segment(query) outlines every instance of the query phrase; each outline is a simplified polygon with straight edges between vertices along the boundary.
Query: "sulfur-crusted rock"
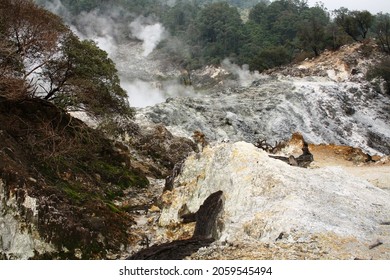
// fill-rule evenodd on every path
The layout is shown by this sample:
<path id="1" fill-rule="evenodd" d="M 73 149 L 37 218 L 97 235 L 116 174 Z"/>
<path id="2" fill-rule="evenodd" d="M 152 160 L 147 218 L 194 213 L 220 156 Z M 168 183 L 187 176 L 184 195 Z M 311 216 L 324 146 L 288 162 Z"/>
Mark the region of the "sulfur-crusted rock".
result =
<path id="1" fill-rule="evenodd" d="M 282 242 L 288 244 L 291 248 L 301 243 L 316 241 L 336 252 L 340 258 L 351 258 L 359 251 L 364 257 L 372 253 L 375 258 L 389 258 L 390 236 L 383 223 L 390 220 L 390 194 L 360 179 L 353 177 L 336 167 L 309 169 L 298 168 L 268 157 L 268 154 L 245 142 L 239 142 L 232 144 L 223 144 L 213 147 L 208 147 L 199 155 L 190 156 L 186 161 L 181 174 L 175 180 L 173 190 L 165 192 L 162 199 L 165 203 L 159 222 L 163 226 L 180 223 L 180 210 L 185 208 L 194 213 L 211 193 L 222 190 L 225 198 L 224 207 L 218 234 L 220 242 L 252 244 L 257 242 L 273 244 Z M 382 243 L 375 252 L 369 247 L 378 242 Z"/>

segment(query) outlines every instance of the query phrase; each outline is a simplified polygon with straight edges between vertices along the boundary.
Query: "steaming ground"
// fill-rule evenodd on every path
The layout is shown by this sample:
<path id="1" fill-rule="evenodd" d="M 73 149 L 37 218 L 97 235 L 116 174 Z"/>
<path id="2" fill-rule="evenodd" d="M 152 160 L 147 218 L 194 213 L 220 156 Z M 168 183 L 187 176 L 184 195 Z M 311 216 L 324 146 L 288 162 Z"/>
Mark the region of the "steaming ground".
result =
<path id="1" fill-rule="evenodd" d="M 104 30 L 100 30 L 100 33 L 92 32 L 87 32 L 87 37 L 95 41 L 99 47 L 106 51 L 117 66 L 121 82 L 121 86 L 127 91 L 131 106 L 136 107 L 145 107 L 154 105 L 163 102 L 169 97 L 184 96 L 191 93 L 191 89 L 182 87 L 179 82 L 180 72 L 175 66 L 165 59 L 157 59 L 152 53 L 159 43 L 162 40 L 168 36 L 164 28 L 160 23 L 156 23 L 151 19 L 143 17 L 138 17 L 128 25 L 132 34 L 128 35 L 133 38 L 129 40 L 119 40 L 112 36 L 109 29 Z M 104 17 L 101 22 L 105 21 Z"/>
<path id="2" fill-rule="evenodd" d="M 46 3 L 46 8 L 59 15 L 68 23 L 74 33 L 82 39 L 92 40 L 96 42 L 99 47 L 107 52 L 109 57 L 114 61 L 117 67 L 121 81 L 121 85 L 128 93 L 131 106 L 136 107 L 145 107 L 154 105 L 165 101 L 167 98 L 179 96 L 190 96 L 193 92 L 192 88 L 181 86 L 180 81 L 181 72 L 179 68 L 171 63 L 166 59 L 153 52 L 160 42 L 169 36 L 163 25 L 157 21 L 152 17 L 146 17 L 134 15 L 115 7 L 102 13 L 96 10 L 89 12 L 84 12 L 77 16 L 72 16 L 63 5 L 60 0 L 51 1 Z"/>
<path id="3" fill-rule="evenodd" d="M 153 51 L 161 41 L 167 37 L 168 35 L 165 29 L 161 23 L 155 23 L 150 19 L 140 16 L 130 24 L 131 34 L 143 42 L 143 51 L 142 55 L 146 57 L 153 52 Z"/>
<path id="4" fill-rule="evenodd" d="M 147 108 L 138 111 L 137 118 L 146 125 L 150 123 L 163 123 L 176 135 L 191 137 L 194 131 L 201 130 L 211 142 L 229 139 L 233 142 L 242 141 L 253 143 L 260 139 L 266 139 L 271 143 L 289 138 L 295 132 L 300 132 L 308 142 L 316 144 L 333 144 L 357 147 L 371 154 L 390 154 L 390 129 L 389 116 L 390 101 L 389 96 L 381 92 L 372 84 L 365 80 L 364 74 L 371 60 L 359 56 L 359 44 L 342 49 L 336 53 L 328 52 L 316 60 L 279 70 L 267 75 L 261 75 L 225 62 L 230 69 L 209 69 L 208 75 L 216 79 L 226 71 L 234 72 L 240 82 L 238 87 L 222 78 L 214 89 L 194 97 L 179 98 Z M 350 74 L 356 71 L 361 74 Z M 344 61 L 352 61 L 350 65 Z"/>
<path id="5" fill-rule="evenodd" d="M 165 57 L 159 57 L 159 52 L 153 52 L 146 56 L 144 54 L 145 50 L 143 41 L 131 41 L 117 46 L 117 52 L 111 55 L 118 69 L 121 80 L 121 84 L 128 94 L 131 106 L 141 108 L 155 105 L 159 103 L 165 102 L 167 98 L 192 96 L 196 93 L 192 87 L 187 87 L 181 84 L 181 78 L 182 74 L 179 67 L 171 63 Z"/>

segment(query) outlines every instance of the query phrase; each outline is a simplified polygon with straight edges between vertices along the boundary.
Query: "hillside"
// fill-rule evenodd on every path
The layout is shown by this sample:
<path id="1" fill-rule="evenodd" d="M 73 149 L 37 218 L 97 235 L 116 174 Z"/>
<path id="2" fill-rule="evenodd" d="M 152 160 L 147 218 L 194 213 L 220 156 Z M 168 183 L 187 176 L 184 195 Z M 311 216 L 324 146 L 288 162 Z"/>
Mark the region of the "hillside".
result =
<path id="1" fill-rule="evenodd" d="M 131 230 L 136 221 L 131 209 L 150 203 L 144 194 L 157 178 L 165 178 L 176 161 L 180 160 L 194 147 L 188 141 L 175 138 L 162 128 L 151 132 L 137 133 L 133 124 L 133 131 L 127 131 L 135 143 L 132 147 L 110 140 L 100 132 L 90 128 L 82 122 L 48 102 L 37 99 L 14 101 L 0 98 L 0 156 L 0 237 L 1 259 L 102 259 L 117 258 L 132 247 L 139 234 Z M 153 143 L 151 137 L 160 141 Z"/>
<path id="2" fill-rule="evenodd" d="M 219 225 L 230 224 L 230 220 L 238 222 L 236 227 L 218 226 L 213 237 L 216 241 L 207 248 L 186 256 L 193 259 L 244 258 L 319 259 L 339 259 L 364 258 L 387 259 L 388 238 L 386 234 L 390 171 L 386 138 L 364 138 L 365 123 L 371 118 L 369 130 L 382 137 L 388 137 L 388 96 L 365 79 L 365 72 L 378 58 L 376 51 L 367 57 L 360 51 L 363 45 L 355 44 L 302 63 L 270 71 L 261 75 L 227 63 L 224 68 L 209 67 L 190 75 L 208 88 L 192 97 L 171 99 L 155 106 L 137 110 L 135 122 L 123 124 L 125 134 L 122 140 L 113 140 L 48 102 L 39 99 L 11 100 L 3 97 L 0 101 L 1 158 L 0 167 L 2 259 L 114 259 L 128 257 L 147 245 L 157 245 L 178 239 L 185 240 L 193 235 L 194 223 L 181 224 L 176 214 L 195 211 L 209 193 L 221 190 L 224 194 L 226 216 L 219 216 Z M 242 140 L 253 143 L 262 138 L 270 142 L 286 140 L 277 156 L 301 155 L 302 137 L 293 132 L 301 132 L 315 160 L 306 171 L 269 158 L 267 154 Z M 228 201 L 240 199 L 230 188 L 263 193 L 241 210 Z M 325 133 L 312 117 L 286 123 L 287 118 L 302 115 L 307 108 L 307 113 L 322 112 L 319 123 L 333 123 Z M 195 130 L 203 130 L 210 145 L 200 151 L 192 136 Z M 279 223 L 274 226 L 272 221 L 261 218 L 263 211 L 270 212 Z M 329 213 L 326 203 L 345 206 Z M 247 237 L 240 240 L 233 236 L 243 236 L 237 229 L 244 226 Z M 300 196 L 309 197 L 313 207 L 298 200 Z M 305 99 L 318 101 L 303 106 L 297 101 Z M 242 164 L 254 160 L 263 167 L 247 166 Z M 164 179 L 169 175 L 173 189 L 168 190 Z M 302 221 L 293 225 L 284 221 L 297 219 L 297 214 Z M 352 130 L 346 135 L 342 125 L 343 121 Z M 270 205 L 257 204 L 267 196 Z M 324 187 L 330 200 L 322 201 Z M 200 198 L 194 202 L 186 199 L 188 195 Z M 308 217 L 302 219 L 303 206 Z M 231 174 L 231 180 L 220 174 Z M 346 103 L 351 110 L 339 110 L 344 108 Z M 247 223 L 256 225 L 256 229 L 249 227 Z M 202 195 L 190 194 L 198 190 Z M 283 107 L 289 101 L 288 111 Z M 184 162 L 179 169 L 177 163 Z M 276 182 L 271 189 L 270 182 Z"/>

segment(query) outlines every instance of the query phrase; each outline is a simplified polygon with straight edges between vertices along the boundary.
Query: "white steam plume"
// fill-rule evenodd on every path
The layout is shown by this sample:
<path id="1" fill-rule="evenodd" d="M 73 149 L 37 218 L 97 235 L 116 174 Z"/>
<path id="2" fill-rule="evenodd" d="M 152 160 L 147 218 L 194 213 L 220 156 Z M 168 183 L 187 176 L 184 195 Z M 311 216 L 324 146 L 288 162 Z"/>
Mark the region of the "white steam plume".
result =
<path id="1" fill-rule="evenodd" d="M 144 49 L 143 56 L 148 56 L 157 46 L 162 40 L 166 38 L 166 31 L 161 23 L 151 23 L 151 19 L 140 16 L 130 24 L 130 29 L 133 35 L 138 39 L 143 41 L 143 45 Z"/>
<path id="2" fill-rule="evenodd" d="M 131 106 L 141 108 L 155 105 L 159 103 L 165 102 L 167 98 L 172 97 L 178 97 L 191 96 L 195 94 L 193 87 L 187 87 L 178 83 L 177 81 L 168 81 L 164 83 L 142 81 L 142 80 L 137 79 L 130 82 L 122 81 L 121 85 L 127 92 Z"/>
<path id="3" fill-rule="evenodd" d="M 122 88 L 126 90 L 128 94 L 131 106 L 138 107 L 145 107 L 154 105 L 165 101 L 168 97 L 185 96 L 193 95 L 194 91 L 192 87 L 186 87 L 180 84 L 177 79 L 179 74 L 169 74 L 170 78 L 162 82 L 155 81 L 154 77 L 159 74 L 160 63 L 147 57 L 156 47 L 162 40 L 168 37 L 168 33 L 160 22 L 159 24 L 153 17 L 136 16 L 118 8 L 113 7 L 104 11 L 95 10 L 88 12 L 83 12 L 78 15 L 72 15 L 61 2 L 60 0 L 55 0 L 51 2 L 46 1 L 45 6 L 53 12 L 63 17 L 70 26 L 73 32 L 82 39 L 87 39 L 94 40 L 100 48 L 106 51 L 110 57 L 116 63 L 120 78 Z M 134 43 L 129 43 L 127 35 L 130 31 L 133 38 L 136 38 L 142 41 L 142 47 L 140 42 Z M 183 48 L 178 47 L 178 50 L 183 51 Z"/>
<path id="4" fill-rule="evenodd" d="M 255 81 L 261 78 L 261 74 L 257 71 L 251 72 L 248 65 L 245 65 L 241 66 L 231 63 L 229 59 L 225 59 L 222 63 L 223 68 L 224 68 L 231 73 L 236 76 L 237 76 L 241 86 L 245 87 L 249 86 Z"/>
<path id="5" fill-rule="evenodd" d="M 87 39 L 95 41 L 97 45 L 108 53 L 111 58 L 116 51 L 117 42 L 116 41 L 118 26 L 117 22 L 114 20 L 119 16 L 119 11 L 115 10 L 110 10 L 107 14 L 103 15 L 97 11 L 83 12 L 77 16 L 73 16 L 62 3 L 60 0 L 53 0 L 52 2 L 46 1 L 45 4 L 45 8 L 54 13 L 64 18 L 69 25 L 71 29 L 76 35 L 82 39 Z"/>
<path id="6" fill-rule="evenodd" d="M 108 53 L 110 57 L 113 57 L 117 51 L 118 42 L 116 38 L 120 38 L 119 30 L 121 30 L 121 26 L 116 19 L 120 12 L 116 9 L 109 11 L 103 15 L 96 10 L 88 12 L 82 12 L 74 21 L 77 27 L 78 28 L 74 30 L 76 34 L 83 39 L 91 39 L 95 41 L 100 48 L 104 50 Z"/>
<path id="7" fill-rule="evenodd" d="M 52 2 L 46 1 L 45 2 L 45 8 L 55 14 L 58 15 L 63 18 L 67 19 L 71 17 L 69 12 L 65 6 L 64 6 L 60 0 L 54 0 Z"/>

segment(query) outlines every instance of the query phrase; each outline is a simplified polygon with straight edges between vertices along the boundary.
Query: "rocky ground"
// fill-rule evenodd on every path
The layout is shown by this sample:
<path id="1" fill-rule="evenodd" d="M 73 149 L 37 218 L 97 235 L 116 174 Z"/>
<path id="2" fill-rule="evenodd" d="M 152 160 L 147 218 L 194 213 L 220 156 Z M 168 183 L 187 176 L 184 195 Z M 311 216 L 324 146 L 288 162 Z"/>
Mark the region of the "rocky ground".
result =
<path id="1" fill-rule="evenodd" d="M 283 162 L 269 158 L 267 154 L 250 144 L 240 142 L 232 144 L 228 143 L 205 148 L 204 153 L 191 155 L 185 163 L 183 171 L 175 181 L 175 188 L 171 191 L 166 191 L 159 200 L 159 209 L 155 206 L 143 226 L 153 245 L 179 239 L 187 239 L 193 234 L 194 224 L 181 224 L 180 215 L 184 208 L 194 213 L 207 195 L 217 190 L 223 190 L 225 199 L 223 213 L 216 225 L 215 235 L 216 241 L 209 247 L 201 249 L 188 258 L 193 259 L 388 259 L 390 246 L 388 201 L 390 193 L 388 188 L 390 165 L 385 158 L 376 163 L 365 163 L 361 152 L 346 147 L 324 146 L 311 146 L 315 160 L 308 169 L 289 166 Z M 299 147 L 298 143 L 291 141 L 283 152 L 290 152 Z M 357 174 L 371 169 L 370 178 L 365 174 Z M 369 182 L 374 176 L 376 181 Z"/>
<path id="2" fill-rule="evenodd" d="M 348 153 L 345 154 L 339 151 L 343 149 L 333 146 L 327 146 L 323 145 L 321 146 L 313 146 L 311 150 L 316 160 L 313 165 L 313 167 L 338 166 L 351 175 L 366 180 L 375 186 L 384 190 L 390 191 L 390 162 L 388 156 L 379 159 L 375 162 L 364 162 L 348 157 Z"/>
<path id="3" fill-rule="evenodd" d="M 211 144 L 200 154 L 190 156 L 186 161 L 183 173 L 175 180 L 175 190 L 166 192 L 157 200 L 152 217 L 143 225 L 153 245 L 180 239 L 188 239 L 192 234 L 195 225 L 181 224 L 179 214 L 183 208 L 195 211 L 207 194 L 217 190 L 224 190 L 226 194 L 225 209 L 215 243 L 209 247 L 201 249 L 189 258 L 194 259 L 389 259 L 389 221 L 388 199 L 390 187 L 389 140 L 389 97 L 380 89 L 380 85 L 368 82 L 364 77 L 371 64 L 380 58 L 380 54 L 371 51 L 372 46 L 356 44 L 344 47 L 338 52 L 327 52 L 318 58 L 280 69 L 274 69 L 265 74 L 252 73 L 228 64 L 225 68 L 208 68 L 190 74 L 198 88 L 203 80 L 208 90 L 189 97 L 170 99 L 164 103 L 138 110 L 137 121 L 144 127 L 154 123 L 162 123 L 174 134 L 190 138 L 196 130 L 204 132 Z M 258 152 L 252 145 L 238 142 L 242 140 L 253 143 L 265 138 L 269 143 L 285 142 L 283 148 L 276 153 L 280 156 L 300 155 L 302 146 L 301 135 L 292 133 L 299 131 L 309 144 L 314 160 L 306 172 L 299 169 L 290 170 L 287 164 L 266 160 L 264 155 L 254 162 Z M 269 173 L 255 169 L 256 164 L 268 169 L 277 168 Z M 221 150 L 232 153 L 221 157 Z"/>
<path id="4" fill-rule="evenodd" d="M 192 141 L 175 137 L 163 127 L 159 126 L 141 131 L 136 124 L 127 124 L 126 141 L 112 141 L 100 131 L 92 129 L 79 120 L 49 103 L 39 99 L 12 101 L 1 98 L 0 104 L 0 259 L 116 259 L 136 247 L 141 233 L 131 228 L 140 221 L 138 213 L 149 209 L 159 191 L 150 188 L 157 186 L 162 191 L 159 179 L 167 177 L 176 162 L 183 160 L 189 152 L 197 150 L 196 146 Z"/>
<path id="5" fill-rule="evenodd" d="M 254 143 L 261 138 L 271 142 L 286 140 L 295 132 L 301 133 L 310 143 L 343 145 L 361 148 L 373 155 L 390 153 L 390 137 L 389 116 L 390 100 L 388 95 L 380 91 L 380 86 L 369 82 L 365 78 L 368 66 L 380 57 L 379 52 L 373 52 L 367 57 L 363 50 L 367 47 L 360 45 L 354 45 L 333 53 L 328 52 L 318 58 L 280 69 L 276 69 L 264 75 L 252 73 L 236 66 L 226 66 L 237 79 L 234 84 L 227 74 L 227 70 L 212 68 L 190 74 L 194 80 L 207 76 L 215 81 L 214 85 L 206 91 L 201 91 L 191 96 L 174 98 L 151 107 L 139 109 L 137 113 L 137 121 L 146 126 L 150 123 L 163 123 L 172 133 L 190 138 L 194 131 L 200 130 L 208 137 L 209 141 L 220 141 L 228 139 L 232 141 L 243 141 Z M 248 81 L 253 81 L 247 87 Z M 210 84 L 206 78 L 206 84 Z"/>

